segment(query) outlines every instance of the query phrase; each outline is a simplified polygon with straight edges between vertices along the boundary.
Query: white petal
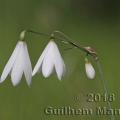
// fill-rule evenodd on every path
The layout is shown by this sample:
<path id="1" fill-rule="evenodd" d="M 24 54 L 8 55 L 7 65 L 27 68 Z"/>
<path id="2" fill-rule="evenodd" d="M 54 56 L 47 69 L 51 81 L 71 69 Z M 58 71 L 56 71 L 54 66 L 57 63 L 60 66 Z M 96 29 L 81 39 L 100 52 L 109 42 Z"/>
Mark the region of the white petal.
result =
<path id="1" fill-rule="evenodd" d="M 65 69 L 65 65 L 60 53 L 58 48 L 56 44 L 54 43 L 56 42 L 52 42 L 53 48 L 53 53 L 54 51 L 53 55 L 54 53 L 54 57 L 53 61 L 54 59 L 55 69 L 59 80 L 61 80 L 62 76 L 64 75 Z"/>
<path id="2" fill-rule="evenodd" d="M 22 43 L 19 41 L 16 46 L 13 52 L 6 65 L 1 76 L 1 81 L 0 82 L 3 82 L 6 78 L 10 72 L 17 57 L 19 51 L 21 47 Z"/>
<path id="3" fill-rule="evenodd" d="M 53 71 L 54 67 L 54 63 L 53 58 L 54 60 L 53 50 L 53 46 L 50 41 L 49 45 L 50 43 L 50 48 L 49 46 L 48 50 L 45 55 L 42 66 L 42 72 L 44 77 L 49 77 L 50 75 Z"/>
<path id="4" fill-rule="evenodd" d="M 23 55 L 24 59 L 24 72 L 27 83 L 30 87 L 32 79 L 32 67 L 29 55 L 27 48 L 26 42 L 24 45 L 24 54 L 23 52 L 24 56 Z"/>
<path id="5" fill-rule="evenodd" d="M 24 58 L 23 60 L 24 52 L 24 44 L 23 42 L 19 52 L 18 51 L 18 55 L 14 64 L 11 72 L 11 76 L 12 82 L 14 86 L 18 85 L 21 79 L 23 74 L 24 64 Z"/>
<path id="6" fill-rule="evenodd" d="M 94 79 L 95 77 L 95 71 L 92 65 L 90 64 L 92 63 L 87 63 L 85 64 L 86 74 L 89 79 Z"/>
<path id="7" fill-rule="evenodd" d="M 46 54 L 50 46 L 50 43 L 48 43 L 48 44 L 42 53 L 38 60 L 37 64 L 36 64 L 32 73 L 32 77 L 33 76 L 40 70 L 44 57 Z"/>

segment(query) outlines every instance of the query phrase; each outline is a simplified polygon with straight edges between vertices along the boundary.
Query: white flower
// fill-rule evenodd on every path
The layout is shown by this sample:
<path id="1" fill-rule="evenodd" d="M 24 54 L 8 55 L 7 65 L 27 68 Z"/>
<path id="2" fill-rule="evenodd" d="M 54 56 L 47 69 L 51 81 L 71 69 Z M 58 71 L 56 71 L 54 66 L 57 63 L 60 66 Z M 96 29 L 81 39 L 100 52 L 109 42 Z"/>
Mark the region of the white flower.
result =
<path id="1" fill-rule="evenodd" d="M 86 71 L 86 74 L 89 79 L 94 79 L 95 77 L 95 71 L 91 63 L 86 59 L 85 67 Z"/>
<path id="2" fill-rule="evenodd" d="M 11 75 L 11 79 L 14 86 L 18 85 L 22 77 L 23 73 L 24 73 L 28 86 L 29 85 L 31 84 L 32 76 L 32 68 L 31 63 L 28 52 L 27 48 L 27 44 L 23 41 L 19 41 L 16 46 L 10 58 L 5 67 L 1 76 L 1 78 L 0 82 L 3 82 L 9 74 Z"/>
<path id="3" fill-rule="evenodd" d="M 42 69 L 43 76 L 46 78 L 50 76 L 53 71 L 56 71 L 57 75 L 59 80 L 61 80 L 62 77 L 65 71 L 65 65 L 60 53 L 58 48 L 55 42 L 51 40 L 46 47 L 39 59 L 33 71 L 32 75 L 34 76 L 36 73 L 41 71 Z"/>

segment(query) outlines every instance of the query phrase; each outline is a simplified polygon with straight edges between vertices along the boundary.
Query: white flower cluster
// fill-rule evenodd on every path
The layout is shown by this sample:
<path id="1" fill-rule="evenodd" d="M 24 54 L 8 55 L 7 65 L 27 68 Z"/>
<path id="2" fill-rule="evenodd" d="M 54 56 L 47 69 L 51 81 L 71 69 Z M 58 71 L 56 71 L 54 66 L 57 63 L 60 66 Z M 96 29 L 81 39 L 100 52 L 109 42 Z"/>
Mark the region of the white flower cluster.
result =
<path id="1" fill-rule="evenodd" d="M 45 48 L 33 70 L 32 72 L 32 67 L 28 51 L 26 42 L 21 40 L 20 42 L 19 40 L 12 54 L 5 67 L 3 71 L 0 79 L 0 83 L 2 83 L 7 77 L 9 75 L 11 76 L 11 80 L 13 85 L 15 86 L 19 84 L 21 79 L 24 73 L 28 86 L 30 86 L 32 81 L 32 75 L 33 77 L 36 73 L 40 73 L 42 71 L 43 76 L 46 78 L 48 77 L 55 71 L 59 80 L 61 80 L 65 72 L 65 64 L 63 60 L 57 45 L 54 41 L 55 40 L 50 40 L 48 44 Z M 95 75 L 95 71 L 93 67 L 90 62 L 89 63 L 87 59 L 85 65 L 85 66 L 87 77 L 90 79 L 94 79 Z M 25 32 L 23 32 L 20 37 L 21 37 L 22 40 L 24 37 Z"/>

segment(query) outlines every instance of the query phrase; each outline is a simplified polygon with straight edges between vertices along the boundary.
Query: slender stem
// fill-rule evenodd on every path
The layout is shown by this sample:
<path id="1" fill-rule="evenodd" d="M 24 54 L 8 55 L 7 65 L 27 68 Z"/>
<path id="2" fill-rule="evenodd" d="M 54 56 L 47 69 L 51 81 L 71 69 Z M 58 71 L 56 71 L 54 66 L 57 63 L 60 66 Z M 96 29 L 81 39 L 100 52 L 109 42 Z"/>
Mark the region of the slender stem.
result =
<path id="1" fill-rule="evenodd" d="M 45 33 L 38 32 L 31 30 L 27 30 L 28 33 L 32 33 L 38 35 L 42 35 L 48 37 L 50 37 L 50 35 Z"/>
<path id="2" fill-rule="evenodd" d="M 20 36 L 20 40 L 24 41 L 25 35 L 27 33 L 32 33 L 37 35 L 41 35 L 46 36 L 51 38 L 49 39 L 56 39 L 61 41 L 61 42 L 69 44 L 76 48 L 77 48 L 89 55 L 91 55 L 94 59 L 95 60 L 97 61 L 99 59 L 97 53 L 93 48 L 89 47 L 82 47 L 82 46 L 77 44 L 77 43 L 72 42 L 72 39 L 70 38 L 62 32 L 58 31 L 54 31 L 51 35 L 49 34 L 38 32 L 31 30 L 25 30 L 21 32 Z M 64 38 L 56 37 L 56 33 L 57 33 L 63 37 Z"/>
<path id="3" fill-rule="evenodd" d="M 60 31 L 54 31 L 53 34 L 55 35 L 57 33 L 61 35 L 63 35 L 61 36 L 65 38 L 63 39 L 65 39 L 67 43 L 71 44 L 71 45 L 80 49 L 83 51 L 88 52 L 84 49 L 85 48 L 77 44 L 72 42 L 71 38 L 70 38 L 62 32 Z"/>
<path id="4" fill-rule="evenodd" d="M 97 53 L 93 48 L 89 47 L 82 47 L 82 46 L 77 44 L 77 43 L 72 42 L 72 39 L 70 38 L 62 32 L 60 31 L 54 31 L 53 33 L 54 35 L 58 33 L 60 35 L 65 38 L 63 39 L 69 44 L 87 53 L 87 55 L 91 55 L 96 61 L 99 59 Z"/>
<path id="5" fill-rule="evenodd" d="M 38 35 L 42 35 L 48 37 L 50 37 L 50 35 L 45 33 L 42 33 L 31 30 L 23 30 L 20 34 L 20 40 L 25 41 L 25 37 L 26 33 L 30 33 Z"/>
<path id="6" fill-rule="evenodd" d="M 97 64 L 100 75 L 102 82 L 104 91 L 107 96 L 109 95 L 108 85 L 106 79 L 105 80 L 104 76 L 100 62 L 101 61 L 97 61 Z M 107 102 L 109 109 L 112 109 L 112 106 L 109 100 Z M 113 114 L 111 117 L 111 120 L 115 120 L 115 116 Z"/>

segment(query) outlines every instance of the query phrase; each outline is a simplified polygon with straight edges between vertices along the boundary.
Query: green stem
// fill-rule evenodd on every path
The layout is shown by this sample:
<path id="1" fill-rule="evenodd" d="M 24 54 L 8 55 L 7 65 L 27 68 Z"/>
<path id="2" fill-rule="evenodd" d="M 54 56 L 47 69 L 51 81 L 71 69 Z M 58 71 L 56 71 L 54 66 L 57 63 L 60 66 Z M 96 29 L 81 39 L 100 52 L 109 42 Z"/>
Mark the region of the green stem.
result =
<path id="1" fill-rule="evenodd" d="M 97 61 L 98 70 L 99 70 L 100 77 L 102 81 L 104 92 L 108 97 L 109 94 L 108 85 L 103 73 L 102 68 L 100 62 L 101 61 Z M 110 101 L 107 101 L 107 102 L 109 109 L 112 109 L 112 105 L 111 105 Z M 113 114 L 111 117 L 111 120 L 115 120 L 115 116 Z"/>
<path id="2" fill-rule="evenodd" d="M 61 41 L 61 42 L 69 44 L 76 48 L 77 48 L 89 55 L 91 55 L 94 59 L 95 60 L 97 61 L 99 59 L 97 53 L 93 48 L 89 47 L 82 47 L 82 46 L 77 44 L 77 43 L 72 42 L 72 39 L 71 39 L 66 35 L 62 32 L 58 31 L 54 31 L 51 35 L 49 34 L 38 32 L 31 30 L 25 30 L 21 32 L 20 36 L 20 40 L 24 41 L 25 35 L 27 33 L 32 33 L 38 35 L 42 35 L 48 37 L 50 37 L 50 39 L 56 39 Z M 58 34 L 60 35 L 64 38 L 56 37 L 56 36 Z"/>
<path id="3" fill-rule="evenodd" d="M 86 54 L 91 55 L 94 59 L 95 60 L 97 61 L 99 59 L 97 53 L 93 48 L 89 47 L 84 47 L 80 45 L 76 44 L 78 43 L 72 42 L 72 39 L 70 38 L 62 32 L 60 31 L 55 31 L 53 32 L 54 36 L 56 34 L 62 35 L 60 36 L 64 37 L 64 40 L 69 44 L 79 49 L 84 52 L 86 52 Z"/>

